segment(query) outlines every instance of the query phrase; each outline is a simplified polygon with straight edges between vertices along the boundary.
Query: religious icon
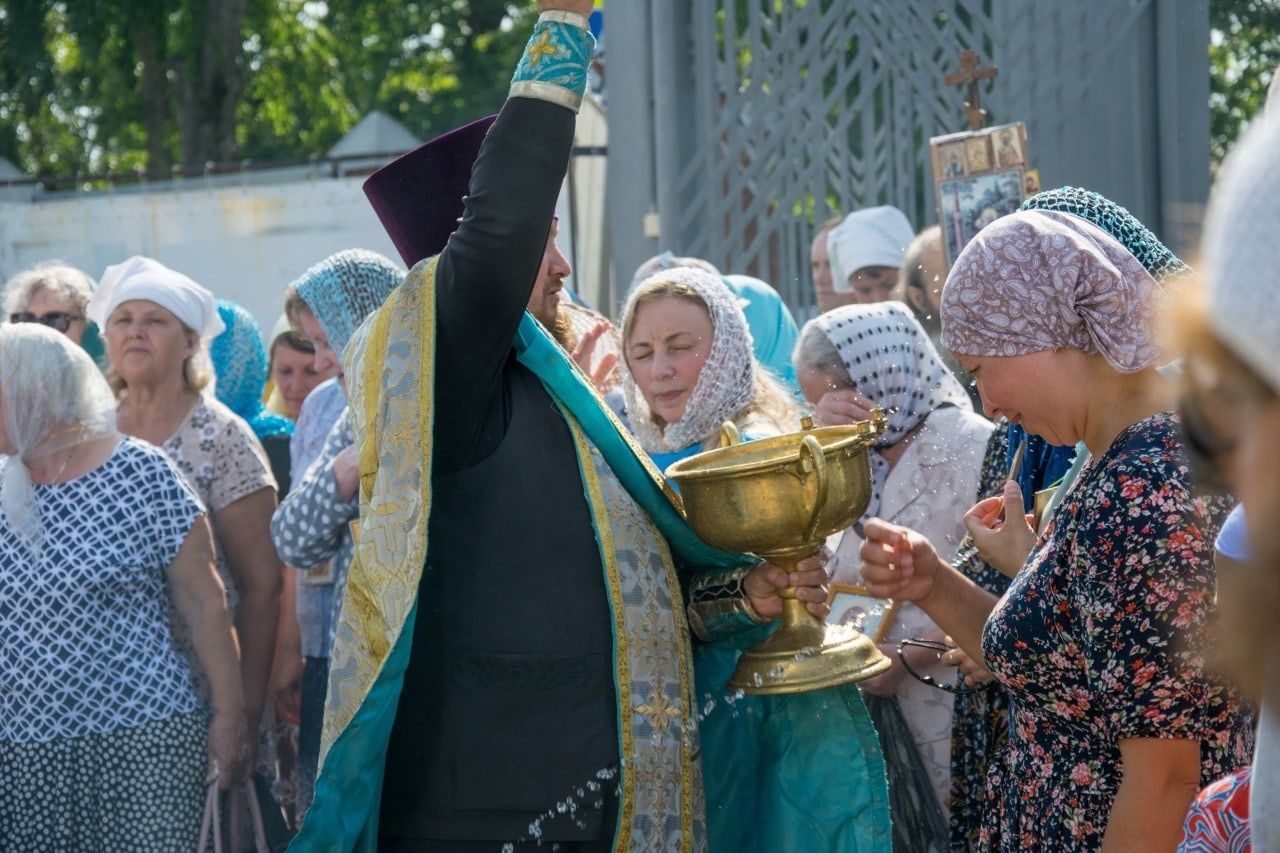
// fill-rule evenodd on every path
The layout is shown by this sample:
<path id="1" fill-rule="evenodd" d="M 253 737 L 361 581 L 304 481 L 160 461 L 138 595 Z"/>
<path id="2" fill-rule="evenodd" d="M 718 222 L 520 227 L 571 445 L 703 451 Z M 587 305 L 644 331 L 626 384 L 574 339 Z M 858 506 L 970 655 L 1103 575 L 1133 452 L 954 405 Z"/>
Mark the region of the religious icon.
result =
<path id="1" fill-rule="evenodd" d="M 1017 166 L 1026 166 L 1023 141 L 1025 133 L 1025 126 L 1021 123 L 999 126 L 989 129 L 988 133 L 993 141 L 996 168 L 1011 168 Z"/>
<path id="2" fill-rule="evenodd" d="M 848 624 L 869 637 L 878 644 L 885 641 L 899 605 L 896 601 L 873 597 L 867 587 L 857 584 L 833 583 L 827 603 L 831 608 L 826 620 L 831 625 Z"/>
<path id="3" fill-rule="evenodd" d="M 942 178 L 955 178 L 965 176 L 965 151 L 963 143 L 958 142 L 939 146 L 937 150 L 938 161 L 941 166 L 939 173 Z"/>
<path id="4" fill-rule="evenodd" d="M 1039 169 L 1030 169 L 1025 171 L 1024 176 L 1024 193 L 1027 198 L 1041 192 L 1042 187 Z"/>
<path id="5" fill-rule="evenodd" d="M 988 138 L 980 135 L 965 140 L 964 144 L 966 159 L 966 172 L 970 174 L 990 171 L 992 167 Z"/>
<path id="6" fill-rule="evenodd" d="M 1000 217 L 1016 211 L 1024 199 L 1023 171 L 1020 167 L 978 175 L 970 175 L 962 178 L 940 181 L 938 185 L 940 223 L 942 228 L 948 263 L 953 263 L 966 244 L 984 227 Z"/>

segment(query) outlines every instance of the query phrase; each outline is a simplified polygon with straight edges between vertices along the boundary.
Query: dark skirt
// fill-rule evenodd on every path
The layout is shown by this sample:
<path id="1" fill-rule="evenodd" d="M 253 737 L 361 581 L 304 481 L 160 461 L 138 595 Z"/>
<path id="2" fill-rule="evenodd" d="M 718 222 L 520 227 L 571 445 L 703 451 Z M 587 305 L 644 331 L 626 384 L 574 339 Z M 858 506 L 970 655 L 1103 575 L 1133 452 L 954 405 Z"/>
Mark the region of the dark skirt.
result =
<path id="1" fill-rule="evenodd" d="M 947 820 L 934 792 L 930 777 L 917 751 L 913 735 L 902 714 L 896 698 L 875 696 L 864 692 L 864 700 L 880 739 L 887 775 L 891 816 L 893 824 L 893 853 L 942 853 L 948 849 L 949 834 Z"/>
<path id="2" fill-rule="evenodd" d="M 0 743 L 0 849 L 36 853 L 73 850 L 88 853 L 128 850 L 190 852 L 195 849 L 203 810 L 207 764 L 207 715 L 203 709 L 132 728 L 41 743 Z"/>

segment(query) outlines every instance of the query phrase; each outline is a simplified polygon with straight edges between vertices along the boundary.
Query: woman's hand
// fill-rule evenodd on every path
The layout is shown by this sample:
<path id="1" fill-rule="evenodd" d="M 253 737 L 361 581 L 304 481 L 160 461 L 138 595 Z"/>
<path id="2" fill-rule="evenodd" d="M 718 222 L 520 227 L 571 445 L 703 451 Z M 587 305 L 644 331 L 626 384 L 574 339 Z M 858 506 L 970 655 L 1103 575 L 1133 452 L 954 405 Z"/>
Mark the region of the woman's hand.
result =
<path id="1" fill-rule="evenodd" d="M 226 790 L 243 781 L 248 776 L 250 759 L 247 722 L 242 708 L 238 708 L 215 710 L 208 731 L 208 745 L 210 754 L 216 763 L 220 788 Z"/>
<path id="2" fill-rule="evenodd" d="M 278 649 L 271 677 L 270 694 L 277 715 L 283 720 L 294 725 L 300 725 L 301 686 L 305 664 L 303 656 L 296 650 Z"/>
<path id="3" fill-rule="evenodd" d="M 814 411 L 814 421 L 821 426 L 849 425 L 869 420 L 875 405 L 872 401 L 851 389 L 828 391 L 819 401 Z"/>
<path id="4" fill-rule="evenodd" d="M 941 560 L 930 542 L 920 534 L 905 528 L 874 518 L 867 521 L 863 527 L 864 540 L 859 551 L 863 561 L 861 577 L 873 596 L 917 603 L 925 602 L 934 592 L 935 582 L 941 567 Z"/>
<path id="5" fill-rule="evenodd" d="M 957 646 L 941 656 L 941 662 L 945 665 L 958 667 L 964 678 L 964 684 L 971 687 L 988 684 L 994 681 L 994 675 L 981 662 L 974 659 Z M 954 640 L 948 636 L 944 640 L 947 644 L 955 646 Z"/>
<path id="6" fill-rule="evenodd" d="M 339 496 L 344 500 L 349 502 L 355 498 L 359 485 L 358 453 L 357 448 L 353 445 L 344 449 L 335 456 L 331 464 L 336 490 Z"/>
<path id="7" fill-rule="evenodd" d="M 614 375 L 620 359 L 616 353 L 606 353 L 601 359 L 599 364 L 593 371 L 591 365 L 595 349 L 601 337 L 610 332 L 612 328 L 611 324 L 605 321 L 600 321 L 585 334 L 575 347 L 571 355 L 573 360 L 590 379 L 598 392 L 603 395 L 609 392 L 615 384 Z"/>
<path id="8" fill-rule="evenodd" d="M 824 618 L 830 610 L 827 604 L 829 575 L 827 567 L 829 556 L 825 550 L 798 563 L 793 571 L 789 573 L 782 568 L 765 562 L 756 565 L 743 581 L 743 589 L 756 613 L 762 617 L 772 619 L 781 616 L 783 606 L 779 591 L 788 587 L 795 587 L 796 600 L 804 601 L 809 612 L 819 618 Z"/>
<path id="9" fill-rule="evenodd" d="M 1033 516 L 1026 514 L 1021 489 L 1017 483 L 1010 481 L 1005 484 L 1003 495 L 986 499 L 973 506 L 964 516 L 963 521 L 982 559 L 1008 577 L 1015 577 L 1025 563 L 1038 537 L 1032 525 Z"/>

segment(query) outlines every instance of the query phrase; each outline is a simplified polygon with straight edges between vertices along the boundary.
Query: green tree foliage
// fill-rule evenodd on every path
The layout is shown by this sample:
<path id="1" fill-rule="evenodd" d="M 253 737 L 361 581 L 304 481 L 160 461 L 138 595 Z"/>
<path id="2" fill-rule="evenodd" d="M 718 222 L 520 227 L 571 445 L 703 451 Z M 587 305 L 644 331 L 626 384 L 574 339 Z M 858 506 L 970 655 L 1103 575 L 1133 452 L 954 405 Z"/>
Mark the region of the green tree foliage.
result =
<path id="1" fill-rule="evenodd" d="M 418 2 L 370 2 L 355 0 L 0 0 L 0 152 L 30 173 L 61 176 L 145 170 L 155 177 L 167 176 L 174 165 L 197 170 L 207 162 L 294 159 L 322 154 L 364 115 L 375 108 L 388 112 L 423 137 L 499 108 L 534 11 L 530 3 L 501 0 L 422 0 Z"/>
<path id="2" fill-rule="evenodd" d="M 1263 105 L 1273 73 L 1280 61 L 1280 2 L 1276 0 L 1213 0 L 1210 9 L 1212 36 L 1209 50 L 1211 74 L 1211 125 L 1210 132 L 1213 161 L 1219 163 L 1243 127 Z"/>

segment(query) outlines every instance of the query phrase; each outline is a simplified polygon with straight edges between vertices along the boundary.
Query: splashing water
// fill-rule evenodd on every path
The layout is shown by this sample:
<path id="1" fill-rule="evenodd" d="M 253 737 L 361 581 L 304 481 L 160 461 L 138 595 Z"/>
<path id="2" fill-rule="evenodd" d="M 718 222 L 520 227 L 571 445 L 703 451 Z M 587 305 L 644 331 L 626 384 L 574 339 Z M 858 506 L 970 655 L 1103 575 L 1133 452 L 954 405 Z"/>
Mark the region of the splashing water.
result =
<path id="1" fill-rule="evenodd" d="M 502 853 L 514 853 L 516 844 L 532 841 L 539 847 L 546 843 L 552 851 L 560 849 L 560 845 L 543 838 L 543 823 L 564 816 L 570 817 L 579 829 L 586 829 L 588 823 L 579 816 L 579 809 L 587 813 L 586 805 L 590 801 L 590 808 L 598 811 L 604 807 L 603 793 L 607 790 L 605 786 L 619 778 L 620 770 L 618 766 L 602 768 L 594 773 L 594 777 L 575 789 L 571 794 L 540 815 L 528 826 L 527 835 L 502 846 Z M 697 732 L 699 723 L 706 720 L 720 705 L 732 710 L 731 717 L 736 720 L 739 716 L 739 709 L 735 706 L 746 697 L 746 691 L 740 689 L 717 698 L 710 693 L 703 694 L 703 705 L 694 707 L 695 717 L 675 724 L 674 728 L 683 734 L 683 738 L 691 738 Z M 757 673 L 752 677 L 757 686 L 764 684 L 761 675 Z M 613 785 L 613 796 L 618 797 L 621 793 L 621 785 Z M 776 677 L 783 667 L 779 666 L 769 674 Z M 752 714 L 752 709 L 749 705 L 745 711 Z"/>

